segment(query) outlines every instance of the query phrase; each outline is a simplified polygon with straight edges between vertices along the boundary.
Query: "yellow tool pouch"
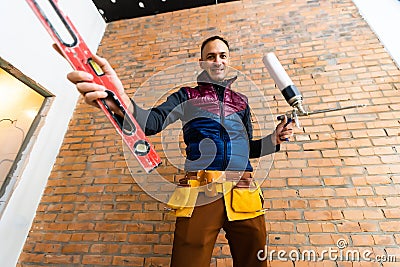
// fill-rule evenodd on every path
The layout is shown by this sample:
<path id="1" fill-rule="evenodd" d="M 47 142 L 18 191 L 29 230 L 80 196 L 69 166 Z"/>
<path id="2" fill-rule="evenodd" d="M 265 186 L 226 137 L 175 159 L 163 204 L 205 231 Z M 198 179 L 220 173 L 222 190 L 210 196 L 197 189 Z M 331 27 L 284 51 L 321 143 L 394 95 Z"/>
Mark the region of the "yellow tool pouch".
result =
<path id="1" fill-rule="evenodd" d="M 260 188 L 237 188 L 232 182 L 224 183 L 224 196 L 225 204 L 227 215 L 229 221 L 243 220 L 253 218 L 265 214 L 265 212 L 262 207 L 263 203 L 262 192 Z"/>
<path id="2" fill-rule="evenodd" d="M 185 186 L 177 186 L 175 190 L 171 196 L 167 204 L 170 208 L 174 209 L 175 213 L 176 216 L 181 217 L 189 217 L 192 215 L 196 202 L 199 191 L 197 187 Z M 194 183 L 198 181 L 190 181 Z M 191 185 L 194 186 L 196 185 Z"/>
<path id="3" fill-rule="evenodd" d="M 177 187 L 174 191 L 168 202 L 168 206 L 173 209 L 177 209 L 181 208 L 188 207 L 189 198 L 190 196 L 190 192 L 192 188 L 188 187 Z"/>
<path id="4" fill-rule="evenodd" d="M 258 188 L 233 188 L 231 194 L 231 204 L 233 211 L 238 212 L 256 212 L 262 210 L 262 204 L 263 206 L 261 195 L 261 190 Z"/>

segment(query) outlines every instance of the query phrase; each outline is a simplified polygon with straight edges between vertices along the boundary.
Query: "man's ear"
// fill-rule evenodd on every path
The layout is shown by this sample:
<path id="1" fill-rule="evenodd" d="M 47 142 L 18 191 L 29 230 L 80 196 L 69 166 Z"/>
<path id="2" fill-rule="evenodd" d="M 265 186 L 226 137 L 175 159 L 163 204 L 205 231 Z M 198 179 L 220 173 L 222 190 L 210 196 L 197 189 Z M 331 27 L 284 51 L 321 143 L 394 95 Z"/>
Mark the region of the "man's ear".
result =
<path id="1" fill-rule="evenodd" d="M 205 64 L 206 64 L 200 57 L 199 62 L 199 64 L 200 68 L 204 70 L 205 68 Z"/>

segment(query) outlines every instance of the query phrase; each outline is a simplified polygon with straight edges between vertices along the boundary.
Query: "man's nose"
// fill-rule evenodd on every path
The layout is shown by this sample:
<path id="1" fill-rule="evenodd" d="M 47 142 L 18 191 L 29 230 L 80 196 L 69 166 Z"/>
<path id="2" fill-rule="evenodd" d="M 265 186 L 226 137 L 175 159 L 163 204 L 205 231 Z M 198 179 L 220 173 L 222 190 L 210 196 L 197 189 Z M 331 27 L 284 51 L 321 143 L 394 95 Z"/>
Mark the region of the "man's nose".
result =
<path id="1" fill-rule="evenodd" d="M 213 63 L 216 65 L 218 65 L 222 64 L 222 59 L 218 56 L 216 57 L 215 58 Z"/>
<path id="2" fill-rule="evenodd" d="M 222 61 L 221 57 L 220 56 L 216 56 L 214 62 L 217 63 L 221 63 Z"/>

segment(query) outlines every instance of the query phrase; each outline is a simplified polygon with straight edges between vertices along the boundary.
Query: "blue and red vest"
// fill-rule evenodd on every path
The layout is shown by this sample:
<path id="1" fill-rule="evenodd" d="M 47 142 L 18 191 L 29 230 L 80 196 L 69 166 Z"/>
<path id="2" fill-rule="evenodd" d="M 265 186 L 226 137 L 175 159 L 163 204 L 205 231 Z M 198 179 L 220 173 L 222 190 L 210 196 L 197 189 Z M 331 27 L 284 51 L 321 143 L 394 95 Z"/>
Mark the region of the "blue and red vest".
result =
<path id="1" fill-rule="evenodd" d="M 210 81 L 206 72 L 204 72 L 198 76 L 198 85 L 194 87 L 184 87 L 168 96 L 167 100 L 159 106 L 146 110 L 142 109 L 135 104 L 135 117 L 148 136 L 158 133 L 170 124 L 179 119 L 183 122 L 183 138 L 186 145 L 185 171 L 213 170 L 252 171 L 252 167 L 249 161 L 249 157 L 257 157 L 272 153 L 279 150 L 279 146 L 276 147 L 272 145 L 270 136 L 254 141 L 252 140 L 252 129 L 250 117 L 250 111 L 247 99 L 243 94 L 231 90 L 231 84 L 237 79 L 235 78 L 226 81 L 222 84 L 215 84 Z"/>
<path id="2" fill-rule="evenodd" d="M 231 170 L 240 171 L 247 170 L 251 172 L 252 168 L 249 162 L 249 135 L 244 123 L 248 110 L 247 98 L 243 95 L 231 90 L 230 85 L 236 79 L 231 79 L 226 85 L 219 85 L 203 82 L 199 82 L 197 87 L 191 88 L 184 88 L 188 98 L 184 107 L 183 122 L 183 135 L 186 146 L 187 159 L 185 165 L 185 170 Z"/>

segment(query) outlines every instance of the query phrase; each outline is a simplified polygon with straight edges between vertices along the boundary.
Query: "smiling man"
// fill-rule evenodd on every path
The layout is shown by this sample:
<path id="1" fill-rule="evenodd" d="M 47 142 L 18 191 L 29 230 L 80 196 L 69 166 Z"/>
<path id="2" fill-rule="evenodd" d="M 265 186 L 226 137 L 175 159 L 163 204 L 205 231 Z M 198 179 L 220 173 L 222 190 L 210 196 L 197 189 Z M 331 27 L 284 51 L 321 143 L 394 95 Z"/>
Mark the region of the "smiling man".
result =
<path id="1" fill-rule="evenodd" d="M 253 140 L 249 105 L 245 96 L 231 89 L 231 85 L 235 82 L 236 78 L 227 79 L 230 56 L 228 41 L 219 36 L 212 36 L 202 43 L 199 64 L 203 70 L 198 77 L 196 87 L 184 87 L 171 94 L 164 103 L 148 110 L 142 109 L 127 96 L 117 75 L 105 59 L 95 57 L 95 60 L 118 87 L 122 97 L 127 104 L 132 101 L 133 105 L 132 112 L 147 135 L 156 134 L 177 120 L 181 120 L 183 125 L 183 138 L 186 145 L 185 177 L 181 179 L 168 204 L 177 215 L 171 263 L 171 267 L 209 267 L 216 238 L 222 227 L 226 234 L 235 267 L 257 267 L 266 266 L 266 262 L 260 261 L 257 257 L 257 252 L 265 247 L 266 233 L 264 214 L 262 206 L 262 192 L 253 179 L 250 158 L 256 158 L 279 151 L 281 143 L 292 135 L 293 125 L 287 123 L 287 118 L 280 123 L 272 134 L 257 140 Z M 93 77 L 84 72 L 74 71 L 68 75 L 68 79 L 75 84 L 87 103 L 94 105 L 97 98 L 106 98 L 105 88 L 92 83 Z M 111 100 L 107 100 L 111 108 L 118 114 L 119 112 Z"/>
<path id="2" fill-rule="evenodd" d="M 217 36 L 213 36 L 205 41 L 202 45 L 201 50 L 201 57 L 199 60 L 201 68 L 205 70 L 213 81 L 220 82 L 224 80 L 228 72 L 229 60 L 229 46 L 228 42 L 221 38 Z"/>

